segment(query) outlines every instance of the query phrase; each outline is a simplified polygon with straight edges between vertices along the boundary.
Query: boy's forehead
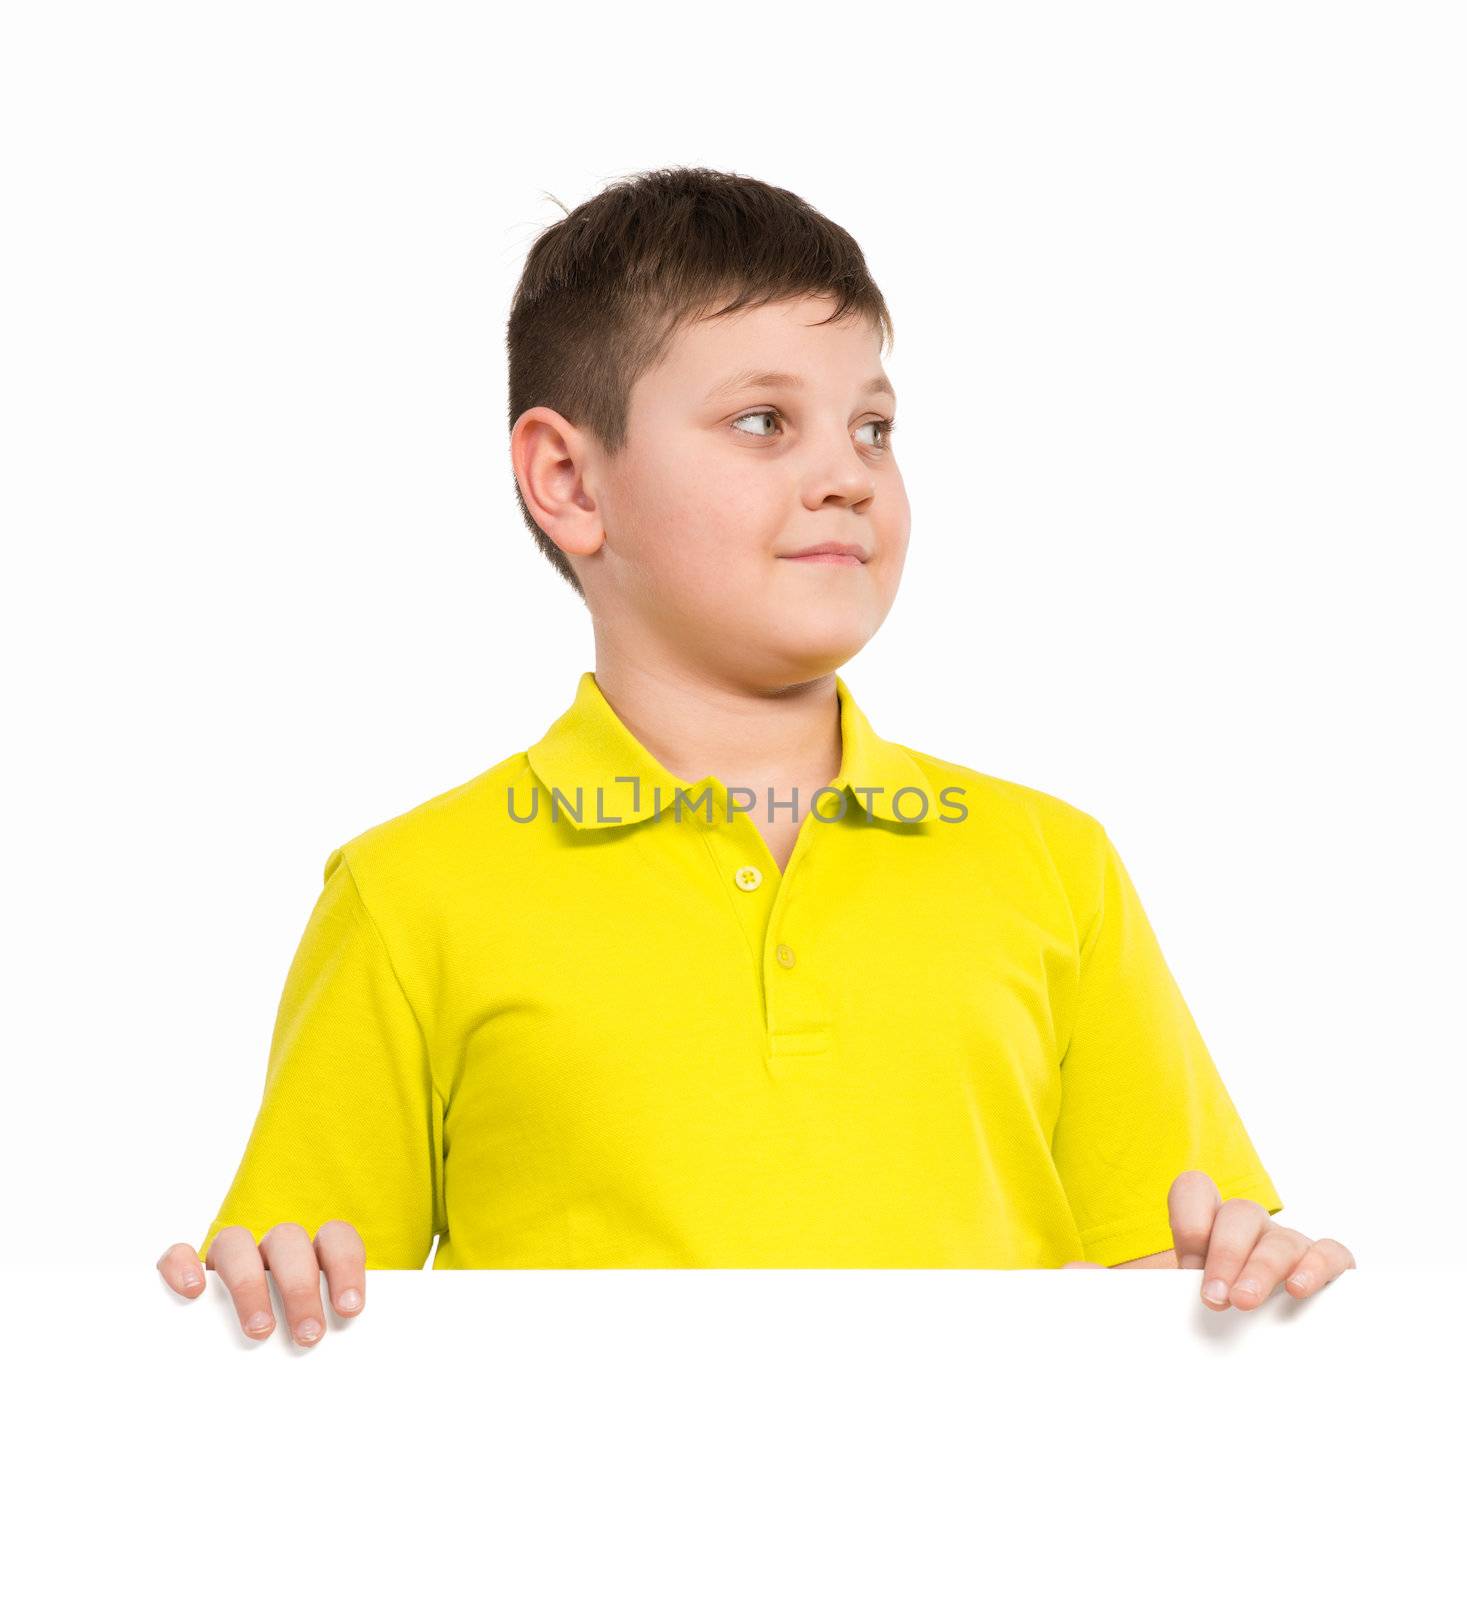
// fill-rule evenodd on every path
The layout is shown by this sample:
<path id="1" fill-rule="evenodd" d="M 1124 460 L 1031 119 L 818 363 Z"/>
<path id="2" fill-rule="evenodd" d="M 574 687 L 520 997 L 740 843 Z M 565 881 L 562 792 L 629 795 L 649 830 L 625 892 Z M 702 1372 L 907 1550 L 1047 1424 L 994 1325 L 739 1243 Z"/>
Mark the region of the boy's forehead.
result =
<path id="1" fill-rule="evenodd" d="M 796 390 L 829 382 L 854 382 L 862 393 L 894 393 L 878 359 L 882 331 L 868 319 L 850 317 L 837 322 L 822 322 L 829 312 L 829 303 L 809 300 L 746 309 L 722 318 L 695 320 L 676 329 L 657 369 L 663 381 L 698 403 L 730 397 L 749 387 Z"/>
<path id="2" fill-rule="evenodd" d="M 783 390 L 798 392 L 811 387 L 811 382 L 798 371 L 747 368 L 733 374 L 713 387 L 704 398 L 713 399 L 733 396 L 745 389 L 752 388 Z M 895 392 L 885 374 L 877 371 L 858 385 L 858 393 L 863 396 L 881 394 L 895 398 Z"/>

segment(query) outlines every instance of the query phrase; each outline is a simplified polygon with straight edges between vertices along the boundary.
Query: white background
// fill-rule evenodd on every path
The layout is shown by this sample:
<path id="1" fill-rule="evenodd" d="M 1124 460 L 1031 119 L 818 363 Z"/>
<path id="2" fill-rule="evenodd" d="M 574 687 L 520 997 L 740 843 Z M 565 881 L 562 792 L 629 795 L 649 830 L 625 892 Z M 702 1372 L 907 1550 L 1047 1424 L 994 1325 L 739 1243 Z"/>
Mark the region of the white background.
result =
<path id="1" fill-rule="evenodd" d="M 508 460 L 504 322 L 534 235 L 609 180 L 655 165 L 710 164 L 792 188 L 854 233 L 895 315 L 900 458 L 914 514 L 904 589 L 880 635 L 843 672 L 880 734 L 1058 795 L 1100 817 L 1127 861 L 1167 956 L 1296 1228 L 1345 1240 L 1365 1270 L 1450 1265 L 1458 1250 L 1464 943 L 1461 590 L 1467 401 L 1461 8 L 1406 4 L 827 6 L 70 5 L 53 1 L 0 12 L 0 492 L 4 542 L 6 1253 L 15 1267 L 69 1264 L 60 1316 L 104 1316 L 86 1291 L 89 1266 L 148 1275 L 166 1244 L 200 1241 L 234 1170 L 258 1102 L 277 999 L 332 847 L 533 743 L 593 663 L 588 617 L 520 522 Z M 1266 1458 L 1289 1392 L 1263 1370 L 1251 1437 L 1259 1466 L 1215 1537 L 1201 1489 L 1197 1559 L 1246 1559 L 1259 1498 L 1286 1487 Z M 208 1429 L 206 1376 L 163 1407 L 178 1445 Z M 1343 1409 L 1381 1374 L 1322 1365 Z M 1075 1329 L 1100 1312 L 1071 1273 Z M 1352 1305 L 1326 1290 L 1314 1325 Z M 191 1306 L 155 1330 L 165 1353 Z M 1155 1531 L 1136 1503 L 1130 1537 Z M 298 1464 L 283 1492 L 305 1505 Z"/>

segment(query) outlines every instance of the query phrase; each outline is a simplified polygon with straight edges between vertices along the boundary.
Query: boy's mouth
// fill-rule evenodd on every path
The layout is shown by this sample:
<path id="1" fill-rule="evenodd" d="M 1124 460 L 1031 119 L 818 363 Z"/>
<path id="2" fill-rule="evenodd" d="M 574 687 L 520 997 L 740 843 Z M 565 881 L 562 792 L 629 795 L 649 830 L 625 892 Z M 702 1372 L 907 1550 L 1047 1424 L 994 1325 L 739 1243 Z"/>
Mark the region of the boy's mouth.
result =
<path id="1" fill-rule="evenodd" d="M 827 541 L 784 556 L 785 560 L 815 564 L 831 564 L 853 566 L 864 564 L 868 556 L 858 545 L 836 541 Z"/>

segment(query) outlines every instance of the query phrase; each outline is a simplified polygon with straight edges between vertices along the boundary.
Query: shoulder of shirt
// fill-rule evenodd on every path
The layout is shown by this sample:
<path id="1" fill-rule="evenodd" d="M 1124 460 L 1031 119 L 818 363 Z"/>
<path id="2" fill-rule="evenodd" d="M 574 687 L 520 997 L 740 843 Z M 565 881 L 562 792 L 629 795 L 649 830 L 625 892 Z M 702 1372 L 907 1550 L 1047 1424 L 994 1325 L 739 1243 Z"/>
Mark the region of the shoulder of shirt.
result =
<path id="1" fill-rule="evenodd" d="M 962 826 L 936 830 L 974 841 L 975 848 L 996 849 L 1026 859 L 1036 871 L 1048 875 L 1068 901 L 1076 928 L 1081 932 L 1091 925 L 1100 902 L 1107 858 L 1114 848 L 1101 821 L 1082 807 L 1045 790 L 908 747 L 900 746 L 920 767 L 937 797 L 939 817 L 951 812 L 953 790 L 963 791 L 956 799 L 968 810 Z"/>
<path id="2" fill-rule="evenodd" d="M 1033 830 L 1060 847 L 1092 848 L 1105 829 L 1098 819 L 1072 802 L 1038 788 L 902 745 L 901 749 L 916 762 L 938 796 L 953 790 L 961 791 L 961 799 L 971 810 L 976 809 L 985 820 Z"/>
<path id="3" fill-rule="evenodd" d="M 520 750 L 461 783 L 428 798 L 353 835 L 330 852 L 322 873 L 327 883 L 342 864 L 349 869 L 364 900 L 427 883 L 465 859 L 465 852 L 482 852 L 490 831 L 503 829 L 508 813 L 504 798 L 506 789 L 534 783 L 526 753 Z"/>

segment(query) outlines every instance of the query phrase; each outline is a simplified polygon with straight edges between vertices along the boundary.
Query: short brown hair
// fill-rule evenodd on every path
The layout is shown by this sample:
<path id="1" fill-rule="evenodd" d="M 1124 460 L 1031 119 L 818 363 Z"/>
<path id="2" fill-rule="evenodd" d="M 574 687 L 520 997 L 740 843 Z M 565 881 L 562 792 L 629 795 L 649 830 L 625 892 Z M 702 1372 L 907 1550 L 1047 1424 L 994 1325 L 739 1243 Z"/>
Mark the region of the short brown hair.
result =
<path id="1" fill-rule="evenodd" d="M 508 318 L 509 424 L 533 406 L 547 406 L 593 435 L 610 455 L 625 444 L 629 399 L 635 380 L 661 358 L 676 331 L 686 323 L 805 295 L 834 296 L 839 303 L 826 321 L 864 315 L 881 329 L 884 347 L 895 339 L 890 315 L 853 236 L 791 191 L 737 174 L 696 167 L 667 167 L 620 178 L 543 230 L 530 247 Z M 520 510 L 540 549 L 583 599 L 584 593 L 567 558 L 532 518 L 516 482 Z"/>

